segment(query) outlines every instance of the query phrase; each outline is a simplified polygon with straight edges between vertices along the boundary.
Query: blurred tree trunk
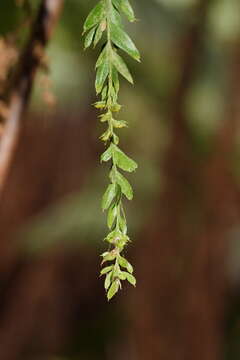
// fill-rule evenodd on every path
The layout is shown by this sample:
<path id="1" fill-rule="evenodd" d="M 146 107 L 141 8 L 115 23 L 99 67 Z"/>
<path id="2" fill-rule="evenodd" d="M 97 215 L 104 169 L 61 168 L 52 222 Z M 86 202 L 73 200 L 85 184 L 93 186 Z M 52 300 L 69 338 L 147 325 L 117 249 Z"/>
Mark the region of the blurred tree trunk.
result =
<path id="1" fill-rule="evenodd" d="M 39 68 L 43 63 L 45 49 L 51 37 L 59 18 L 63 5 L 64 0 L 42 0 L 40 3 L 36 18 L 32 26 L 29 39 L 20 57 L 19 62 L 17 65 L 16 73 L 10 84 L 6 83 L 6 87 L 3 91 L 8 98 L 8 114 L 1 138 L 0 147 L 0 191 L 2 191 L 6 181 L 11 164 L 13 158 L 17 147 L 27 110 L 36 74 Z"/>
<path id="2" fill-rule="evenodd" d="M 218 360 L 222 358 L 223 342 L 224 297 L 227 286 L 225 275 L 225 267 L 228 232 L 240 214 L 237 199 L 238 194 L 230 167 L 234 144 L 234 134 L 236 130 L 236 119 L 239 115 L 240 88 L 239 90 L 240 62 L 239 51 L 232 54 L 233 61 L 228 107 L 223 125 L 218 131 L 212 153 L 201 157 L 196 153 L 188 127 L 184 109 L 186 96 L 193 81 L 204 35 L 204 27 L 209 1 L 200 1 L 195 15 L 197 19 L 187 31 L 180 48 L 182 52 L 181 61 L 181 79 L 171 102 L 173 110 L 171 117 L 172 123 L 171 140 L 166 152 L 163 171 L 165 183 L 165 187 L 149 226 L 143 233 L 136 249 L 138 286 L 133 295 L 131 306 L 132 323 L 131 334 L 135 343 L 131 358 L 139 360 L 155 359 L 168 360 Z"/>

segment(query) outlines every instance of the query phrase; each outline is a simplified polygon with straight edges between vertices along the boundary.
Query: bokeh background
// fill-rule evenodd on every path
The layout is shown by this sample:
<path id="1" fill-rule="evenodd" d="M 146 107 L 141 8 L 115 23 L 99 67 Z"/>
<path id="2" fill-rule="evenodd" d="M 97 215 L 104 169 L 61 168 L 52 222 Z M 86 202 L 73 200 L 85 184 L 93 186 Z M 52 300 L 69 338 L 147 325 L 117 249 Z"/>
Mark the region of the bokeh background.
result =
<path id="1" fill-rule="evenodd" d="M 240 354 L 240 0 L 132 0 L 138 22 L 126 25 L 142 54 L 142 64 L 136 64 L 130 59 L 126 59 L 135 79 L 135 87 L 122 80 L 120 101 L 124 106 L 120 117 L 129 121 L 129 128 L 121 131 L 121 147 L 139 163 L 139 170 L 129 178 L 135 190 L 134 202 L 126 203 L 127 214 L 132 242 L 128 249 L 128 257 L 134 265 L 138 283 L 136 289 L 127 286 L 108 304 L 106 300 L 102 282 L 99 278 L 99 255 L 104 248 L 103 239 L 106 233 L 105 219 L 100 208 L 101 195 L 107 183 L 107 166 L 100 165 L 99 156 L 103 148 L 98 138 L 103 130 L 97 119 L 98 114 L 91 105 L 95 101 L 94 84 L 94 65 L 99 49 L 84 52 L 81 34 L 84 19 L 96 1 L 66 0 L 62 16 L 47 52 L 50 69 L 46 86 L 45 71 L 40 71 L 36 80 L 32 100 L 0 205 L 0 359 L 5 360 L 219 360 L 238 360 Z M 2 36 L 15 30 L 24 15 L 13 0 L 0 0 L 0 32 Z M 24 47 L 29 28 L 23 30 L 20 47 Z M 39 1 L 32 1 L 34 8 L 38 8 Z"/>

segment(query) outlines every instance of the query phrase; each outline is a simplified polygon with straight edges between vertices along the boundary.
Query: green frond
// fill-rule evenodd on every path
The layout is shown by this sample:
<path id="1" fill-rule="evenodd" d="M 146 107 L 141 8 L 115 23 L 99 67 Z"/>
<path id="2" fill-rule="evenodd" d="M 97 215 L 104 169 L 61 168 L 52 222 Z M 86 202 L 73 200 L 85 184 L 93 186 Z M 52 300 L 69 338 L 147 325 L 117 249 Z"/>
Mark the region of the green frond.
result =
<path id="1" fill-rule="evenodd" d="M 132 22 L 136 19 L 132 8 L 128 0 L 100 0 L 88 16 L 84 24 L 84 30 L 85 38 L 84 47 L 87 48 L 103 42 L 101 51 L 96 63 L 96 78 L 95 83 L 96 93 L 102 99 L 94 104 L 96 108 L 103 112 L 99 117 L 101 122 L 107 124 L 107 128 L 100 138 L 108 146 L 101 156 L 101 162 L 106 162 L 111 161 L 111 168 L 109 176 L 110 182 L 102 198 L 102 210 L 107 212 L 107 224 L 110 232 L 104 239 L 111 245 L 111 250 L 102 254 L 102 264 L 113 262 L 112 264 L 107 266 L 102 269 L 100 275 L 105 275 L 105 279 L 104 286 L 107 293 L 107 299 L 110 300 L 121 288 L 121 281 L 127 280 L 131 285 L 136 286 L 136 280 L 133 274 L 133 267 L 121 254 L 130 240 L 127 234 L 127 224 L 123 206 L 123 197 L 132 200 L 133 196 L 133 189 L 126 177 L 119 171 L 134 172 L 137 168 L 137 163 L 129 157 L 117 146 L 119 142 L 119 138 L 114 129 L 120 129 L 127 126 L 127 122 L 122 120 L 115 119 L 112 113 L 118 113 L 121 109 L 121 105 L 118 104 L 119 82 L 119 74 L 123 76 L 127 81 L 133 84 L 133 78 L 125 62 L 119 53 L 123 51 L 137 61 L 140 61 L 140 55 L 138 50 L 129 35 L 123 30 L 122 13 Z"/>

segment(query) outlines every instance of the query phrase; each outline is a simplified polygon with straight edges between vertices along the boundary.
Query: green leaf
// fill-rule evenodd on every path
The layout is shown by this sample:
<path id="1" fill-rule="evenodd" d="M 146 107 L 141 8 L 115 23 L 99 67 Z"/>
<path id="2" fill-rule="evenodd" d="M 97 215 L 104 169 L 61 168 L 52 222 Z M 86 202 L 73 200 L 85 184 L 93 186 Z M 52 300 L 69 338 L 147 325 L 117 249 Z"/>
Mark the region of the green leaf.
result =
<path id="1" fill-rule="evenodd" d="M 117 69 L 113 66 L 112 69 L 112 77 L 113 83 L 115 90 L 116 94 L 118 94 L 120 86 L 119 84 L 119 80 L 118 73 Z"/>
<path id="2" fill-rule="evenodd" d="M 113 159 L 117 166 L 123 170 L 125 171 L 132 172 L 136 170 L 138 166 L 136 162 L 130 158 L 122 151 L 115 145 L 112 145 L 112 149 Z"/>
<path id="3" fill-rule="evenodd" d="M 106 85 L 103 89 L 101 94 L 103 102 L 106 98 L 107 96 L 107 91 L 108 87 Z"/>
<path id="4" fill-rule="evenodd" d="M 105 267 L 105 268 L 101 270 L 100 274 L 103 275 L 107 274 L 110 270 L 111 271 L 114 265 L 110 265 L 112 266 Z"/>
<path id="5" fill-rule="evenodd" d="M 126 278 L 130 284 L 133 284 L 131 285 L 136 286 L 136 279 L 132 274 L 126 273 Z"/>
<path id="6" fill-rule="evenodd" d="M 127 179 L 121 174 L 117 171 L 116 174 L 116 180 L 118 184 L 121 188 L 122 193 L 126 196 L 128 200 L 132 200 L 133 196 L 133 191 L 131 186 Z"/>
<path id="7" fill-rule="evenodd" d="M 127 17 L 130 22 L 132 22 L 136 20 L 135 17 L 134 12 L 131 5 L 130 4 L 128 0 L 113 0 L 114 5 L 116 6 L 118 10 L 122 10 L 122 11 Z"/>
<path id="8" fill-rule="evenodd" d="M 115 204 L 111 205 L 111 206 L 108 211 L 107 224 L 110 230 L 111 230 L 112 227 L 117 216 L 117 208 Z"/>
<path id="9" fill-rule="evenodd" d="M 117 242 L 122 240 L 123 236 L 121 232 L 117 230 L 113 230 L 115 231 L 110 232 L 105 239 L 108 242 L 112 244 L 116 244 Z"/>
<path id="10" fill-rule="evenodd" d="M 123 50 L 136 60 L 139 61 L 140 61 L 140 55 L 135 45 L 131 39 L 127 34 L 126 32 L 125 32 L 119 27 L 115 24 L 113 23 L 110 24 L 111 30 L 111 39 L 114 43 L 117 46 L 121 49 Z"/>
<path id="11" fill-rule="evenodd" d="M 104 18 L 105 14 L 105 2 L 102 0 L 93 8 L 93 9 L 89 14 L 85 22 L 83 27 L 84 29 L 84 33 L 88 30 L 90 29 L 97 24 Z"/>
<path id="12" fill-rule="evenodd" d="M 122 26 L 122 22 L 121 17 L 118 11 L 114 8 L 113 9 L 111 12 L 111 14 L 110 18 L 112 22 L 113 23 L 117 25 L 119 28 L 119 26 L 121 27 Z"/>
<path id="13" fill-rule="evenodd" d="M 126 272 L 121 272 L 119 275 L 120 280 L 126 280 Z"/>
<path id="14" fill-rule="evenodd" d="M 114 127 L 117 128 L 122 128 L 127 127 L 127 122 L 123 120 L 113 120 L 112 122 Z"/>
<path id="15" fill-rule="evenodd" d="M 106 262 L 107 261 L 112 261 L 116 258 L 116 254 L 112 252 L 108 252 L 104 257 L 103 255 L 103 259 L 102 264 Z"/>
<path id="16" fill-rule="evenodd" d="M 122 106 L 117 103 L 113 104 L 111 107 L 111 111 L 115 112 L 119 112 L 121 108 L 121 107 Z"/>
<path id="17" fill-rule="evenodd" d="M 122 58 L 115 52 L 117 51 L 112 51 L 112 62 L 115 67 L 120 74 L 132 84 L 133 84 L 133 79 L 129 71 L 127 66 Z"/>
<path id="18" fill-rule="evenodd" d="M 107 189 L 104 194 L 102 200 L 102 208 L 103 210 L 107 210 L 111 204 L 114 198 L 117 194 L 117 190 L 115 184 L 110 184 L 107 188 Z"/>
<path id="19" fill-rule="evenodd" d="M 119 268 L 120 267 L 114 266 L 113 273 L 113 277 L 114 279 L 119 278 L 119 275 L 121 271 Z"/>
<path id="20" fill-rule="evenodd" d="M 113 140 L 114 144 L 118 145 L 119 143 L 119 138 L 114 132 L 113 136 Z"/>
<path id="21" fill-rule="evenodd" d="M 118 257 L 119 263 L 120 265 L 128 270 L 128 272 L 132 274 L 133 272 L 133 268 L 132 266 L 124 257 L 120 256 Z"/>
<path id="22" fill-rule="evenodd" d="M 119 280 L 115 280 L 112 284 L 107 294 L 107 297 L 109 301 L 118 291 L 119 289 Z"/>
<path id="23" fill-rule="evenodd" d="M 103 64 L 105 61 L 106 63 L 107 57 L 106 47 L 104 47 L 104 48 L 101 52 L 97 60 L 95 68 L 97 68 Z"/>
<path id="24" fill-rule="evenodd" d="M 111 119 L 112 115 L 111 117 L 111 113 L 108 112 L 99 116 L 101 122 L 105 122 Z"/>
<path id="25" fill-rule="evenodd" d="M 107 251 L 103 253 L 100 255 L 100 256 L 104 258 L 105 256 L 109 254 L 109 252 Z"/>
<path id="26" fill-rule="evenodd" d="M 126 219 L 124 217 L 120 216 L 119 222 L 120 228 L 123 234 L 126 235 L 127 233 L 127 228 Z"/>
<path id="27" fill-rule="evenodd" d="M 97 94 L 99 94 L 101 91 L 105 81 L 109 73 L 109 66 L 107 62 L 103 62 L 98 68 L 97 70 L 96 77 L 95 86 Z"/>
<path id="28" fill-rule="evenodd" d="M 110 145 L 106 151 L 102 154 L 100 160 L 101 162 L 105 162 L 109 161 L 112 157 L 112 146 Z"/>
<path id="29" fill-rule="evenodd" d="M 128 236 L 123 234 L 122 235 L 117 244 L 119 249 L 120 248 L 123 250 L 124 247 L 127 243 L 128 242 L 130 241 Z"/>
<path id="30" fill-rule="evenodd" d="M 106 276 L 104 284 L 104 288 L 107 290 L 110 286 L 111 282 L 112 272 L 109 272 Z"/>
<path id="31" fill-rule="evenodd" d="M 132 274 L 133 273 L 133 269 L 132 265 L 128 262 L 127 267 L 128 272 Z"/>
<path id="32" fill-rule="evenodd" d="M 106 102 L 104 101 L 99 101 L 95 103 L 94 104 L 95 108 L 100 109 L 104 109 L 106 106 Z"/>
<path id="33" fill-rule="evenodd" d="M 120 0 L 121 6 L 122 11 L 124 12 L 130 22 L 132 22 L 136 20 L 133 9 L 128 0 Z"/>
<path id="34" fill-rule="evenodd" d="M 103 33 L 102 29 L 101 24 L 100 24 L 97 29 L 96 32 L 94 39 L 94 49 L 98 43 L 99 42 L 101 38 Z"/>
<path id="35" fill-rule="evenodd" d="M 111 129 L 108 128 L 100 137 L 101 140 L 105 142 L 106 142 L 111 138 L 112 134 L 112 133 Z"/>
<path id="36" fill-rule="evenodd" d="M 84 47 L 84 49 L 89 48 L 87 47 L 91 46 L 93 39 L 96 29 L 96 27 L 93 27 L 88 33 L 85 38 Z"/>

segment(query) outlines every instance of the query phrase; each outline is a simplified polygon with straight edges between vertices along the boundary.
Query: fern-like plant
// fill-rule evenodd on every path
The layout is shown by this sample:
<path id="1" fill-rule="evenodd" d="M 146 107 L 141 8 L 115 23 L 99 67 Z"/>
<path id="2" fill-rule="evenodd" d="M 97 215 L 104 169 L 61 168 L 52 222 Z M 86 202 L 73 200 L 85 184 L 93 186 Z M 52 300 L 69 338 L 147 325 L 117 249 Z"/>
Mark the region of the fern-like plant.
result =
<path id="1" fill-rule="evenodd" d="M 115 118 L 115 114 L 119 112 L 122 106 L 118 104 L 119 82 L 119 73 L 133 85 L 133 80 L 128 68 L 123 59 L 119 54 L 121 50 L 125 52 L 137 61 L 140 61 L 140 54 L 133 42 L 123 28 L 121 15 L 125 14 L 130 22 L 134 22 L 135 18 L 133 10 L 128 0 L 100 0 L 90 13 L 87 18 L 84 24 L 85 44 L 85 49 L 93 45 L 95 47 L 105 34 L 105 40 L 96 64 L 96 79 L 95 83 L 96 93 L 101 99 L 93 105 L 102 112 L 99 117 L 101 122 L 107 125 L 106 131 L 100 137 L 105 144 L 107 148 L 101 156 L 101 162 L 111 162 L 110 172 L 109 176 L 110 182 L 103 196 L 102 203 L 102 210 L 108 211 L 107 218 L 107 224 L 110 231 L 105 239 L 109 244 L 109 250 L 102 254 L 102 261 L 101 265 L 108 263 L 108 265 L 102 269 L 101 275 L 105 275 L 105 287 L 109 301 L 121 288 L 121 281 L 126 280 L 134 286 L 136 285 L 136 280 L 133 274 L 133 267 L 122 254 L 124 249 L 130 240 L 127 233 L 127 224 L 122 201 L 124 196 L 131 201 L 133 197 L 133 191 L 130 184 L 120 171 L 133 172 L 137 167 L 137 163 L 127 156 L 119 147 L 119 138 L 115 130 L 127 127 L 127 122 L 123 120 L 119 120 Z"/>

